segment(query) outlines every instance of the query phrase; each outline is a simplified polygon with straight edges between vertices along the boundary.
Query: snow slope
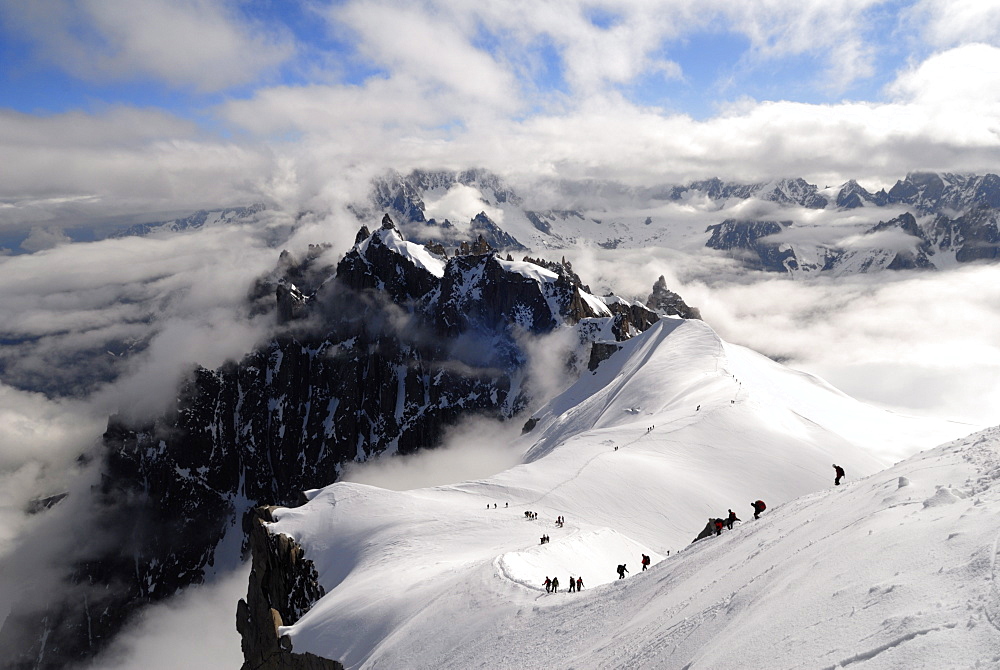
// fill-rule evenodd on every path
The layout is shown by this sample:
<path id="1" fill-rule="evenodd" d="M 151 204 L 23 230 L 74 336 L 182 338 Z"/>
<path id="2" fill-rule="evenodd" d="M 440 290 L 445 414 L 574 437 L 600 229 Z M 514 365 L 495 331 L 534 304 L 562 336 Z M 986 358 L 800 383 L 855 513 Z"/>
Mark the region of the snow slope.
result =
<path id="1" fill-rule="evenodd" d="M 535 414 L 539 424 L 510 448 L 523 452 L 522 464 L 488 479 L 402 492 L 343 482 L 312 492 L 307 506 L 277 511 L 272 531 L 293 536 L 314 563 L 327 594 L 295 624 L 284 628 L 296 649 L 335 658 L 351 668 L 705 667 L 829 667 L 862 662 L 882 668 L 901 651 L 941 639 L 944 649 L 965 645 L 963 660 L 988 660 L 986 641 L 997 642 L 997 630 L 984 617 L 1000 617 L 992 568 L 998 529 L 996 495 L 989 484 L 1000 475 L 993 433 L 974 446 L 975 458 L 956 448 L 931 452 L 895 467 L 912 482 L 900 489 L 893 470 L 858 483 L 856 476 L 876 473 L 905 448 L 911 452 L 970 431 L 970 427 L 890 415 L 853 401 L 816 378 L 786 369 L 748 350 L 726 344 L 700 321 L 663 320 Z M 745 521 L 733 531 L 689 545 L 711 516 L 724 516 L 730 507 Z M 846 468 L 849 486 L 832 489 L 833 461 Z M 570 577 L 582 576 L 586 587 L 580 595 L 563 593 Z M 540 583 L 549 575 L 564 582 L 559 594 L 546 594 Z M 749 503 L 760 497 L 771 507 L 755 522 Z M 641 553 L 652 555 L 653 567 L 645 575 L 638 572 Z M 628 564 L 629 578 L 617 584 L 615 565 Z M 563 528 L 552 525 L 558 514 L 567 517 Z M 538 521 L 527 520 L 524 510 L 538 512 Z"/>

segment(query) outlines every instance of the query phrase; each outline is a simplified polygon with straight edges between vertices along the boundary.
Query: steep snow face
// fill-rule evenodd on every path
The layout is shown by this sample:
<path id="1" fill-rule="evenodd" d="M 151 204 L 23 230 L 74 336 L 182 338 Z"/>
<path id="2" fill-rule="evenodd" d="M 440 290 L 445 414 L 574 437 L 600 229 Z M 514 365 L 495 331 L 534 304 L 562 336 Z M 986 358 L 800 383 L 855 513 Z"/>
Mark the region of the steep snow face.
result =
<path id="1" fill-rule="evenodd" d="M 315 564 L 326 595 L 294 625 L 283 628 L 298 650 L 338 659 L 348 667 L 682 667 L 695 660 L 707 667 L 809 667 L 877 656 L 879 650 L 937 634 L 981 642 L 997 632 L 981 615 L 978 629 L 954 626 L 958 597 L 942 576 L 939 609 L 915 579 L 894 577 L 921 544 L 944 542 L 940 524 L 914 538 L 896 528 L 922 510 L 931 510 L 912 523 L 950 524 L 962 504 L 970 528 L 986 519 L 978 507 L 996 512 L 995 501 L 974 503 L 989 486 L 971 483 L 973 462 L 955 454 L 937 476 L 909 470 L 910 488 L 888 489 L 902 474 L 858 482 L 855 477 L 876 472 L 905 445 L 912 451 L 969 428 L 886 414 L 857 403 L 814 377 L 791 371 L 747 350 L 725 344 L 702 322 L 665 318 L 539 411 L 537 427 L 511 447 L 524 453 L 522 464 L 489 479 L 399 493 L 347 482 L 310 492 L 311 501 L 301 508 L 278 510 L 271 531 L 295 537 Z M 967 555 L 974 545 L 995 542 L 996 528 L 988 538 L 965 538 L 948 546 L 962 548 L 939 564 L 924 555 L 917 563 L 983 578 L 993 570 L 983 548 L 978 563 Z M 710 517 L 725 516 L 730 508 L 744 520 L 742 527 L 688 546 Z M 848 486 L 832 488 L 834 461 L 848 470 Z M 771 508 L 754 522 L 749 502 L 761 497 Z M 548 575 L 561 580 L 560 594 L 547 594 L 541 584 Z M 564 595 L 570 576 L 583 578 L 584 592 Z M 887 452 L 871 451 L 892 435 L 900 436 Z M 640 554 L 650 554 L 654 566 L 642 575 Z M 630 574 L 619 581 L 614 566 L 625 563 Z M 825 626 L 827 603 L 832 609 L 837 624 Z M 889 545 L 867 534 L 885 531 Z M 898 604 L 908 615 L 893 619 Z"/>
<path id="2" fill-rule="evenodd" d="M 445 263 L 427 251 L 424 246 L 403 240 L 395 230 L 382 229 L 377 231 L 369 238 L 360 243 L 357 248 L 362 257 L 364 257 L 368 246 L 376 235 L 385 247 L 406 258 L 415 265 L 427 271 L 436 277 L 441 278 L 444 274 Z"/>

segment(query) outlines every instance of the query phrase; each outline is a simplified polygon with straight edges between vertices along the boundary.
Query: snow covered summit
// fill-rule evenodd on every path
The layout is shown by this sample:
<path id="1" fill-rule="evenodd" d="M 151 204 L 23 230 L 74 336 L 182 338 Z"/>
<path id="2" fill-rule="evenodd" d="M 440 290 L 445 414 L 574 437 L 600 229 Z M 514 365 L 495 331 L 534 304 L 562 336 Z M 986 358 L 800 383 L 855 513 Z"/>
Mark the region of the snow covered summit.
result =
<path id="1" fill-rule="evenodd" d="M 961 460 L 952 449 L 933 462 L 941 476 L 907 476 L 913 486 L 887 490 L 883 475 L 858 483 L 858 476 L 874 474 L 897 456 L 967 432 L 968 427 L 890 415 L 854 401 L 814 377 L 791 371 L 750 351 L 726 344 L 702 322 L 666 319 L 624 344 L 621 350 L 535 414 L 535 428 L 510 447 L 522 454 L 520 465 L 487 479 L 408 492 L 343 482 L 309 493 L 310 503 L 296 509 L 274 509 L 270 533 L 292 537 L 312 564 L 325 595 L 292 624 L 279 629 L 296 651 L 340 660 L 346 667 L 522 668 L 527 667 L 820 667 L 875 658 L 908 635 L 958 631 L 947 616 L 923 628 L 903 621 L 878 628 L 870 614 L 846 614 L 841 602 L 861 610 L 880 588 L 895 589 L 883 565 L 902 565 L 910 559 L 895 548 L 886 552 L 861 532 L 905 521 L 895 503 L 937 509 L 939 495 L 965 507 L 995 510 L 996 496 L 974 500 L 989 484 L 970 485 L 973 467 L 990 463 L 988 447 L 977 445 L 982 458 Z M 730 508 L 744 520 L 731 532 L 690 545 L 709 517 L 724 516 Z M 824 600 L 836 591 L 850 594 L 836 604 L 837 634 L 824 630 Z M 833 489 L 833 461 L 847 468 L 848 486 Z M 556 575 L 564 583 L 558 594 L 546 594 L 542 581 Z M 754 522 L 750 501 L 766 499 L 770 509 Z M 582 593 L 563 593 L 571 576 L 584 579 Z M 944 522 L 933 511 L 923 517 L 937 533 Z M 836 542 L 838 531 L 859 548 L 856 553 Z M 650 554 L 654 565 L 642 575 L 640 554 Z M 628 579 L 618 581 L 614 566 L 627 564 Z M 991 636 L 985 628 L 977 632 L 977 643 Z M 836 551 L 839 559 L 827 565 L 824 557 Z M 845 631 L 860 643 L 848 647 Z M 751 656 L 742 656 L 749 635 Z M 892 531 L 901 544 L 908 536 Z"/>

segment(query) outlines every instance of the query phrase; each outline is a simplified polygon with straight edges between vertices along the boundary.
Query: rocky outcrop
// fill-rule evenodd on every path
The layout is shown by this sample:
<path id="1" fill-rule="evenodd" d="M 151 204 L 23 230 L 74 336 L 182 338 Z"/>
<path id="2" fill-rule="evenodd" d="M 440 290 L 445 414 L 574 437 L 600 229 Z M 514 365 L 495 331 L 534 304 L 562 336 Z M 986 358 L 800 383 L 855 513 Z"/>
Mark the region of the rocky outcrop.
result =
<path id="1" fill-rule="evenodd" d="M 687 304 L 679 294 L 667 288 L 665 277 L 661 275 L 654 284 L 651 292 L 644 302 L 648 308 L 662 314 L 670 316 L 678 316 L 685 319 L 701 319 L 700 310 Z"/>
<path id="2" fill-rule="evenodd" d="M 271 534 L 265 525 L 273 521 L 271 506 L 249 509 L 244 518 L 244 527 L 252 563 L 246 600 L 241 599 L 237 605 L 236 626 L 241 636 L 241 644 L 245 660 L 241 670 L 343 670 L 343 664 L 308 653 L 294 653 L 289 637 L 280 635 L 280 626 L 294 624 L 324 593 L 312 562 L 304 556 L 302 548 L 287 536 Z"/>
<path id="3" fill-rule="evenodd" d="M 393 302 L 400 304 L 415 300 L 429 291 L 437 284 L 437 278 L 424 267 L 416 264 L 413 259 L 398 252 L 398 245 L 406 243 L 387 213 L 379 230 L 357 244 L 344 257 L 337 266 L 337 278 L 347 286 L 356 290 L 374 289 L 386 293 Z"/>
<path id="4" fill-rule="evenodd" d="M 592 372 L 596 370 L 601 363 L 609 358 L 615 353 L 621 350 L 621 345 L 614 342 L 594 342 L 590 351 L 590 357 L 588 363 L 588 370 Z"/>
<path id="5" fill-rule="evenodd" d="M 785 225 L 775 221 L 746 221 L 729 219 L 719 224 L 708 226 L 705 231 L 712 233 L 705 247 L 728 252 L 729 255 L 742 261 L 746 266 L 756 269 L 775 272 L 785 272 L 798 269 L 799 265 L 794 252 L 789 245 L 771 239 L 783 232 Z"/>
<path id="6" fill-rule="evenodd" d="M 1000 211 L 987 207 L 978 207 L 954 219 L 940 215 L 933 222 L 930 234 L 942 251 L 954 253 L 956 261 L 963 263 L 984 260 L 995 260 L 1000 258 Z"/>

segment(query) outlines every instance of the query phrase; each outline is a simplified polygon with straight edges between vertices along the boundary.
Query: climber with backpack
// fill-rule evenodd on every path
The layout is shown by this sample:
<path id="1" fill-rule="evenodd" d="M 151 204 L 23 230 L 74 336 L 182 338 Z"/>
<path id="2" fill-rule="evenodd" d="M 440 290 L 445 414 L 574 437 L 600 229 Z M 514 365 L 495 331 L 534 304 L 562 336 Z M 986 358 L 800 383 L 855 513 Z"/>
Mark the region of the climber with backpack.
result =
<path id="1" fill-rule="evenodd" d="M 759 514 L 767 508 L 765 504 L 762 500 L 758 500 L 750 504 L 754 509 L 754 518 L 759 520 Z"/>
<path id="2" fill-rule="evenodd" d="M 844 469 L 840 466 L 836 464 L 833 464 L 833 468 L 835 469 L 835 485 L 839 486 L 842 478 L 846 476 Z"/>

